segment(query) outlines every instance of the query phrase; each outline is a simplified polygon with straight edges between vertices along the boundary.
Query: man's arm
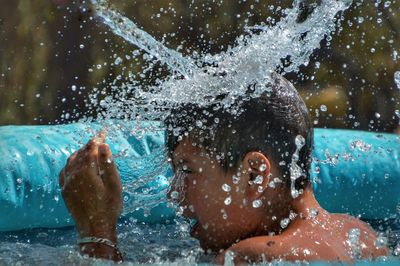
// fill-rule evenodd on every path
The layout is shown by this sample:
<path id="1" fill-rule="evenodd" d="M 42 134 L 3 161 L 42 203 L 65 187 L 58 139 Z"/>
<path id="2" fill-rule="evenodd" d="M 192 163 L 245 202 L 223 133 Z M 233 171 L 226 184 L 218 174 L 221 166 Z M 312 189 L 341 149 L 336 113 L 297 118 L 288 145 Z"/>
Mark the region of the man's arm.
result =
<path id="1" fill-rule="evenodd" d="M 122 188 L 119 175 L 112 159 L 112 155 L 109 146 L 104 143 L 106 134 L 102 133 L 89 141 L 87 145 L 70 156 L 65 167 L 61 172 L 59 177 L 59 181 L 65 203 L 76 223 L 77 229 L 81 238 L 78 242 L 80 248 L 80 252 L 92 257 L 122 261 L 122 257 L 116 246 L 117 242 L 116 228 L 117 220 L 122 210 Z"/>

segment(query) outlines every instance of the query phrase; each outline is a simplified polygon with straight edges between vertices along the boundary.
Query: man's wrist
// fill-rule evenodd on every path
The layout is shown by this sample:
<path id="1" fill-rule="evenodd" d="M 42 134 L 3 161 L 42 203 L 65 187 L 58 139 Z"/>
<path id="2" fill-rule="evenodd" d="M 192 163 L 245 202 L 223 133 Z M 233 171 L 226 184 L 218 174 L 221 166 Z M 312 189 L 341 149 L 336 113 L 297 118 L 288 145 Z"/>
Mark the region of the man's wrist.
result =
<path id="1" fill-rule="evenodd" d="M 86 230 L 79 230 L 81 240 L 93 238 L 94 239 L 103 240 L 107 240 L 105 241 L 82 242 L 82 243 L 78 240 L 79 251 L 83 254 L 87 255 L 91 257 L 113 260 L 118 262 L 122 260 L 122 256 L 117 247 L 117 242 L 116 225 L 104 224 L 100 224 L 102 225 L 93 226 Z"/>
<path id="2" fill-rule="evenodd" d="M 114 224 L 99 224 L 95 226 L 91 226 L 87 229 L 83 230 L 78 230 L 81 238 L 87 237 L 91 237 L 104 238 L 109 240 L 116 244 L 117 242 L 116 225 Z"/>
<path id="3" fill-rule="evenodd" d="M 115 245 L 114 247 L 107 245 L 105 245 L 101 243 L 94 242 L 92 243 L 82 243 L 78 244 L 80 253 L 81 253 L 90 257 L 105 259 L 112 260 L 118 262 L 124 261 L 121 253 L 117 247 Z"/>

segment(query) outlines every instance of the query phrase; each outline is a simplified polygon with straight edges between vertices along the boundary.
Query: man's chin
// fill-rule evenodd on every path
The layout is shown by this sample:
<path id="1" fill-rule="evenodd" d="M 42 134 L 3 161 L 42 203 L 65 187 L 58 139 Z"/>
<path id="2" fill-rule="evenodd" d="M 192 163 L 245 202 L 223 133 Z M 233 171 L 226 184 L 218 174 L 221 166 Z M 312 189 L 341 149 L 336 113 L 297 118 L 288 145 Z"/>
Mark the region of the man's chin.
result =
<path id="1" fill-rule="evenodd" d="M 215 236 L 210 235 L 210 233 L 205 230 L 202 225 L 198 222 L 192 226 L 190 233 L 191 236 L 199 240 L 201 248 L 206 252 L 212 251 L 213 252 L 218 252 L 222 249 L 228 248 L 230 246 L 229 244 L 225 245 L 224 245 L 219 241 L 222 239 L 216 238 L 215 237 Z"/>

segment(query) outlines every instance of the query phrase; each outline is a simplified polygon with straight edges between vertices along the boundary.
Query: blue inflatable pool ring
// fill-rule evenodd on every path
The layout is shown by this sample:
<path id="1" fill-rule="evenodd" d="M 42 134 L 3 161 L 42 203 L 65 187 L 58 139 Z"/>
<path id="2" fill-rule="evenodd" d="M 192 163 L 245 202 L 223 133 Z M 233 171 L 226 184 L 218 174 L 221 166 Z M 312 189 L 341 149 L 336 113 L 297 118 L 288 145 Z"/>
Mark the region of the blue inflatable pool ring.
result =
<path id="1" fill-rule="evenodd" d="M 58 183 L 58 174 L 65 164 L 68 157 L 87 142 L 102 126 L 97 123 L 83 124 L 76 124 L 49 126 L 0 126 L 0 153 L 2 157 L 0 164 L 0 231 L 6 231 L 40 227 L 54 228 L 73 225 L 73 221 L 63 202 Z M 313 181 L 316 196 L 321 205 L 331 211 L 348 213 L 370 219 L 382 219 L 398 214 L 397 208 L 400 204 L 400 140 L 398 136 L 389 134 L 379 134 L 358 131 L 315 129 L 315 144 L 311 177 Z M 164 144 L 164 133 L 156 122 L 147 124 L 160 130 L 144 130 L 140 137 L 134 137 L 128 132 L 113 129 L 109 134 L 107 141 L 111 148 L 123 182 L 124 217 L 141 222 L 161 223 L 174 218 L 174 210 L 167 207 L 165 195 L 173 173 L 165 157 Z"/>
<path id="2" fill-rule="evenodd" d="M 332 212 L 344 212 L 367 219 L 375 219 L 396 218 L 400 217 L 400 135 L 387 134 L 348 130 L 315 129 L 313 157 L 311 176 L 316 196 L 321 206 Z"/>

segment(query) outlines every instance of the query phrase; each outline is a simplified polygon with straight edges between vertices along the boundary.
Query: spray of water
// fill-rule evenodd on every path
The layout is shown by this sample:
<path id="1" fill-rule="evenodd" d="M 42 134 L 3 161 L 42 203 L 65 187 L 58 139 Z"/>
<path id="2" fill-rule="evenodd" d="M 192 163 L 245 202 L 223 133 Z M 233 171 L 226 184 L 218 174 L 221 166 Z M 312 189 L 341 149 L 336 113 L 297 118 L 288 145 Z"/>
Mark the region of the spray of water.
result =
<path id="1" fill-rule="evenodd" d="M 115 34 L 120 36 L 130 43 L 141 49 L 150 55 L 150 58 L 154 58 L 158 60 L 162 63 L 168 66 L 172 73 L 182 75 L 187 78 L 195 67 L 194 63 L 190 58 L 182 56 L 179 52 L 168 48 L 156 40 L 149 34 L 141 29 L 133 22 L 129 19 L 123 16 L 118 12 L 105 0 L 91 0 L 98 17 L 102 18 L 102 22 L 110 28 L 113 32 Z"/>
<path id="2" fill-rule="evenodd" d="M 225 106 L 229 106 L 238 97 L 245 93 L 249 85 L 254 85 L 254 97 L 258 96 L 269 88 L 261 85 L 271 81 L 270 75 L 274 72 L 286 73 L 298 71 L 300 66 L 307 65 L 314 50 L 320 47 L 321 40 L 329 36 L 335 30 L 338 21 L 337 14 L 347 9 L 353 1 L 349 0 L 323 0 L 313 11 L 306 20 L 300 23 L 297 20 L 301 11 L 301 1 L 295 0 L 292 8 L 284 11 L 284 17 L 274 25 L 246 27 L 246 33 L 235 41 L 236 45 L 224 52 L 215 55 L 204 54 L 195 58 L 186 56 L 166 47 L 140 28 L 136 24 L 113 9 L 103 0 L 91 0 L 95 7 L 97 14 L 112 31 L 149 54 L 148 60 L 155 60 L 167 66 L 170 71 L 170 76 L 164 80 L 159 79 L 154 86 L 145 88 L 134 81 L 124 84 L 118 92 L 105 98 L 100 104 L 102 108 L 108 110 L 102 113 L 103 118 L 124 118 L 136 121 L 145 109 L 145 117 L 151 119 L 162 120 L 172 108 L 181 103 L 194 103 L 202 105 L 214 102 L 219 95 L 226 95 L 221 101 Z"/>
<path id="3" fill-rule="evenodd" d="M 282 74 L 299 71 L 300 66 L 307 65 L 314 50 L 320 47 L 320 42 L 334 32 L 339 21 L 338 14 L 348 8 L 352 2 L 351 0 L 321 0 L 303 22 L 299 22 L 298 18 L 302 11 L 302 1 L 294 0 L 293 7 L 283 11 L 283 16 L 279 22 L 265 26 L 257 25 L 246 28 L 244 34 L 237 39 L 234 46 L 226 51 L 216 54 L 202 54 L 195 56 L 185 56 L 178 52 L 167 47 L 137 26 L 134 22 L 123 16 L 109 5 L 105 0 L 91 0 L 97 15 L 112 31 L 147 54 L 144 58 L 151 67 L 155 62 L 163 64 L 170 71 L 170 75 L 164 79 L 160 78 L 156 80 L 154 85 L 145 87 L 137 80 L 132 79 L 120 86 L 113 85 L 111 94 L 104 97 L 97 92 L 93 93 L 90 98 L 89 109 L 100 110 L 98 119 L 107 124 L 115 122 L 114 118 L 126 121 L 135 121 L 135 129 L 131 123 L 117 123 L 118 131 L 129 125 L 128 133 L 137 136 L 146 131 L 165 130 L 162 126 L 158 128 L 141 126 L 143 120 L 153 120 L 163 121 L 172 109 L 181 103 L 194 103 L 201 106 L 218 101 L 227 108 L 239 97 L 245 94 L 250 84 L 254 88 L 252 96 L 256 97 L 269 90 L 268 84 L 272 82 L 271 73 L 278 72 Z M 294 159 L 292 166 L 292 193 L 295 198 L 299 192 L 294 188 L 294 184 L 301 170 Z M 135 187 L 152 181 L 152 176 L 145 176 L 131 185 Z M 126 189 L 127 197 L 136 197 L 131 188 Z M 145 200 L 147 205 L 159 202 L 159 196 L 156 201 Z M 143 71 L 141 76 L 145 76 L 150 67 Z M 149 197 L 155 196 L 149 193 Z M 133 208 L 139 206 L 134 204 Z"/>

